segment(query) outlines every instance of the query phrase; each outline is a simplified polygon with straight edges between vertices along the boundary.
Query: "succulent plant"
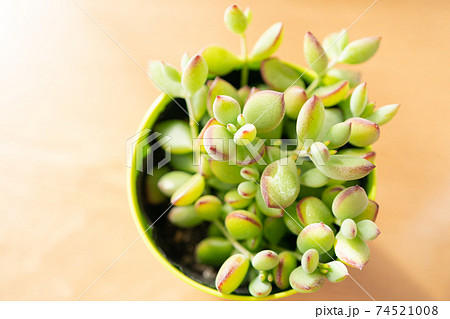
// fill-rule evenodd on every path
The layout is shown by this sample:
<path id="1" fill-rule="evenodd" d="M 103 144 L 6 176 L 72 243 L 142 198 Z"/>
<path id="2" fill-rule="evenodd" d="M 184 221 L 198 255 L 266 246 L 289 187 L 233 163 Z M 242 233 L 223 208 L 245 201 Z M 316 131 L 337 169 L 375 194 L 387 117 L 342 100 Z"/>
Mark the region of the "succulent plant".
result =
<path id="1" fill-rule="evenodd" d="M 380 127 L 392 119 L 398 110 L 398 103 L 377 108 L 369 99 L 367 82 L 360 83 L 359 73 L 335 68 L 339 64 L 356 64 L 364 62 L 373 56 L 379 47 L 380 37 L 372 37 L 349 41 L 346 31 L 335 32 L 325 38 L 322 45 L 310 31 L 306 33 L 303 41 L 304 55 L 309 66 L 304 67 L 272 57 L 283 37 L 283 24 L 273 24 L 257 41 L 251 51 L 247 49 L 246 32 L 251 20 L 251 11 L 234 5 L 226 10 L 224 20 L 227 28 L 240 37 L 242 48 L 241 56 L 218 46 L 208 46 L 192 57 L 183 54 L 181 73 L 165 62 L 150 61 L 150 73 L 156 84 L 173 97 L 185 99 L 189 120 L 178 119 L 159 122 L 154 128 L 163 135 L 173 137 L 164 149 L 172 154 L 172 172 L 165 169 L 147 178 L 148 200 L 153 204 L 161 204 L 167 196 L 172 206 L 167 219 L 178 228 L 191 228 L 203 223 L 210 224 L 207 231 L 195 250 L 197 262 L 214 268 L 217 272 L 215 287 L 223 294 L 232 294 L 238 287 L 247 286 L 249 295 L 262 297 L 291 288 L 303 294 L 319 290 L 326 280 L 336 284 L 348 276 L 347 266 L 360 269 L 368 262 L 370 251 L 366 241 L 374 240 L 380 233 L 375 221 L 378 213 L 378 204 L 366 194 L 367 176 L 374 168 L 374 153 L 370 147 L 380 137 Z M 235 86 L 223 78 L 232 72 L 240 74 L 240 86 Z M 200 159 L 195 163 L 189 163 L 188 158 Z"/>

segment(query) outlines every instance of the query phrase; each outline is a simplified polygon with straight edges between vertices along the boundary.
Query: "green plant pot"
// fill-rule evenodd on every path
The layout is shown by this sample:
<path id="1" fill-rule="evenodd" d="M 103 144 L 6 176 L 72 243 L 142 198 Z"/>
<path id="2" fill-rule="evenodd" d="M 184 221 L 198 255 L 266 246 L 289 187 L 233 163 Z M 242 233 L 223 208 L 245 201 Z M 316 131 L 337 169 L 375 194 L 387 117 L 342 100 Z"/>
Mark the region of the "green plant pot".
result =
<path id="1" fill-rule="evenodd" d="M 202 282 L 201 275 L 170 258 L 171 252 L 171 247 L 166 245 L 164 241 L 156 235 L 159 227 L 167 226 L 167 219 L 164 215 L 156 222 L 152 228 L 149 227 L 166 210 L 170 203 L 156 206 L 151 206 L 146 202 L 144 186 L 144 182 L 145 172 L 142 172 L 137 169 L 136 154 L 134 150 L 131 167 L 127 168 L 127 187 L 130 206 L 133 218 L 141 236 L 149 249 L 158 260 L 163 265 L 172 273 L 186 283 L 202 291 L 215 296 L 227 299 L 238 300 L 269 300 L 283 298 L 297 293 L 293 289 L 274 293 L 264 298 L 256 298 L 248 294 L 248 291 L 237 291 L 230 295 L 223 295 L 214 288 L 214 281 L 211 283 Z M 153 103 L 145 115 L 137 131 L 141 132 L 147 129 L 151 129 L 157 120 L 168 114 L 170 118 L 177 117 L 186 117 L 175 103 L 165 94 L 161 94 Z M 375 169 L 367 176 L 365 187 L 369 198 L 374 200 L 376 192 L 376 174 Z M 167 236 L 173 236 L 170 232 Z M 153 217 L 148 215 L 153 213 Z"/>

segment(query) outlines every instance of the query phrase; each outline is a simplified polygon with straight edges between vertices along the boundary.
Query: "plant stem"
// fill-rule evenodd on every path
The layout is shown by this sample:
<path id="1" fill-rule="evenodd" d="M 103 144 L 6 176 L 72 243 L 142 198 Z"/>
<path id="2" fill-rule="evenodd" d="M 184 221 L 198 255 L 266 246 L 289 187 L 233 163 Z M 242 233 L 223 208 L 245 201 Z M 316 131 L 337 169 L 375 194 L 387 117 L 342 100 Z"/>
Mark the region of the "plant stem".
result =
<path id="1" fill-rule="evenodd" d="M 248 83 L 249 72 L 248 65 L 248 60 L 247 47 L 246 38 L 245 34 L 242 34 L 241 37 L 241 51 L 244 59 L 244 63 L 241 72 L 241 87 L 246 86 Z"/>
<path id="2" fill-rule="evenodd" d="M 193 154 L 193 160 L 194 168 L 199 165 L 201 160 L 200 156 L 201 156 L 199 147 L 195 147 L 195 145 L 199 145 L 194 141 L 197 139 L 199 133 L 198 130 L 198 122 L 197 124 L 194 118 L 194 114 L 192 102 L 190 96 L 187 96 L 185 99 L 189 115 L 189 124 L 192 138 Z"/>
<path id="3" fill-rule="evenodd" d="M 326 73 L 327 72 L 335 66 L 338 62 L 339 61 L 335 59 L 333 60 L 331 60 L 328 64 L 327 69 Z"/>
<path id="4" fill-rule="evenodd" d="M 232 237 L 221 223 L 217 220 L 213 221 L 213 222 L 217 227 L 224 235 L 228 241 L 232 244 L 234 248 L 243 254 L 250 258 L 254 257 L 252 256 L 254 255 L 245 248 L 236 240 L 233 238 Z"/>
<path id="5" fill-rule="evenodd" d="M 309 95 L 320 83 L 322 79 L 324 74 L 325 74 L 335 66 L 338 62 L 339 61 L 335 59 L 333 60 L 332 60 L 328 63 L 326 71 L 321 75 L 316 77 L 311 83 L 306 90 L 306 94 L 307 93 L 309 97 Z"/>
<path id="6" fill-rule="evenodd" d="M 321 78 L 323 77 L 319 76 L 315 78 L 307 88 L 306 91 L 307 95 L 309 96 L 312 91 L 319 85 L 321 80 L 323 79 Z"/>
<path id="7" fill-rule="evenodd" d="M 198 128 L 197 124 L 194 119 L 194 115 L 192 103 L 190 97 L 186 97 L 185 99 L 189 115 L 189 124 L 191 132 L 192 138 L 192 139 L 196 139 L 198 135 Z"/>

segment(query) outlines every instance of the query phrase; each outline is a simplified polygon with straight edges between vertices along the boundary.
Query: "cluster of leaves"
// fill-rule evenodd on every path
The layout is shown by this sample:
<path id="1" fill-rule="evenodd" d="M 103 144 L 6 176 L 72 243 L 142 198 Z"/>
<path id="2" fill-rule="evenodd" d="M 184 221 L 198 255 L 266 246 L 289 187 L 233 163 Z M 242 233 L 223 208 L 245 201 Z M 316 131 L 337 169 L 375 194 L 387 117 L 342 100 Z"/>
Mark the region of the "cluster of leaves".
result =
<path id="1" fill-rule="evenodd" d="M 155 130 L 173 139 L 163 145 L 172 155 L 172 172 L 164 168 L 148 178 L 148 196 L 151 203 L 161 203 L 168 197 L 174 206 L 168 214 L 169 220 L 178 227 L 189 228 L 204 222 L 210 223 L 207 237 L 198 244 L 195 255 L 200 264 L 217 267 L 216 288 L 224 294 L 229 294 L 242 285 L 247 284 L 251 295 L 259 297 L 270 295 L 273 284 L 282 290 L 291 288 L 304 293 L 317 291 L 325 281 L 338 282 L 346 278 L 348 273 L 345 265 L 362 269 L 369 259 L 369 249 L 366 242 L 375 239 L 380 233 L 375 223 L 379 204 L 367 198 L 362 179 L 373 170 L 375 153 L 369 148 L 380 136 L 380 126 L 392 119 L 398 109 L 398 103 L 375 109 L 375 104 L 369 101 L 366 83 L 360 83 L 358 73 L 334 68 L 338 63 L 349 64 L 362 63 L 374 55 L 379 45 L 380 37 L 365 38 L 350 42 L 345 31 L 329 34 L 321 44 L 309 31 L 304 37 L 304 55 L 309 65 L 308 69 L 271 57 L 281 43 L 283 31 L 282 23 L 273 24 L 259 39 L 251 52 L 247 54 L 245 31 L 251 19 L 251 11 L 232 6 L 225 11 L 225 23 L 230 30 L 240 35 L 243 49 L 242 56 L 238 56 L 219 46 L 209 46 L 190 59 L 186 53 L 182 59 L 182 74 L 165 62 L 155 61 L 150 62 L 150 74 L 160 88 L 170 96 L 185 98 L 190 116 L 189 124 L 182 120 L 171 120 L 157 123 Z M 241 88 L 236 88 L 220 76 L 241 69 Z M 254 88 L 247 85 L 249 70 L 259 69 L 264 82 Z M 285 137 L 296 140 L 296 145 L 286 145 Z M 192 157 L 200 159 L 197 165 L 193 165 Z M 196 122 L 201 122 L 201 132 Z"/>

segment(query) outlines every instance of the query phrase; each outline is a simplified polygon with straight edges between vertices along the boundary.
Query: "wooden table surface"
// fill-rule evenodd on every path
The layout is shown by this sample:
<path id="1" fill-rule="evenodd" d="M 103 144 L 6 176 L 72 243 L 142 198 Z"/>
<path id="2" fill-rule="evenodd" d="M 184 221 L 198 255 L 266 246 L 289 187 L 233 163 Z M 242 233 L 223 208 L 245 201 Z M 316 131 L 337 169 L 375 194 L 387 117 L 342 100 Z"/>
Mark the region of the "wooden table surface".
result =
<path id="1" fill-rule="evenodd" d="M 145 67 L 148 59 L 163 59 L 177 66 L 183 52 L 195 53 L 204 45 L 214 43 L 239 52 L 238 39 L 226 29 L 223 23 L 223 11 L 231 2 L 206 0 L 174 1 L 139 0 L 127 1 L 78 1 L 88 13 L 126 50 L 128 55 L 72 0 L 56 1 L 2 1 L 0 11 L 0 106 L 0 173 L 0 300 L 74 300 L 139 236 L 128 208 L 126 189 L 126 140 L 133 134 L 146 110 L 158 94 L 139 65 Z M 449 267 L 450 175 L 447 166 L 449 162 L 449 30 L 450 6 L 448 1 L 399 1 L 379 0 L 349 31 L 351 39 L 380 34 L 383 38 L 381 48 L 371 61 L 358 66 L 369 85 L 370 97 L 379 104 L 402 103 L 396 119 L 382 128 L 382 138 L 376 143 L 380 213 L 378 222 L 383 234 L 371 244 L 372 256 L 364 271 L 352 270 L 351 275 L 377 300 L 413 299 L 449 299 L 450 276 L 445 273 Z M 287 60 L 303 64 L 302 41 L 304 33 L 309 29 L 321 39 L 329 32 L 349 26 L 373 1 L 289 1 L 274 4 L 270 1 L 236 1 L 241 6 L 251 5 L 254 18 L 247 35 L 251 44 L 270 24 L 279 21 L 285 22 L 285 38 L 277 54 Z M 152 256 L 140 240 L 84 295 L 83 300 L 215 300 L 215 298 L 194 289 L 173 276 Z M 288 300 L 369 300 L 368 295 L 351 279 L 338 285 L 328 284 L 317 294 L 292 296 Z"/>

